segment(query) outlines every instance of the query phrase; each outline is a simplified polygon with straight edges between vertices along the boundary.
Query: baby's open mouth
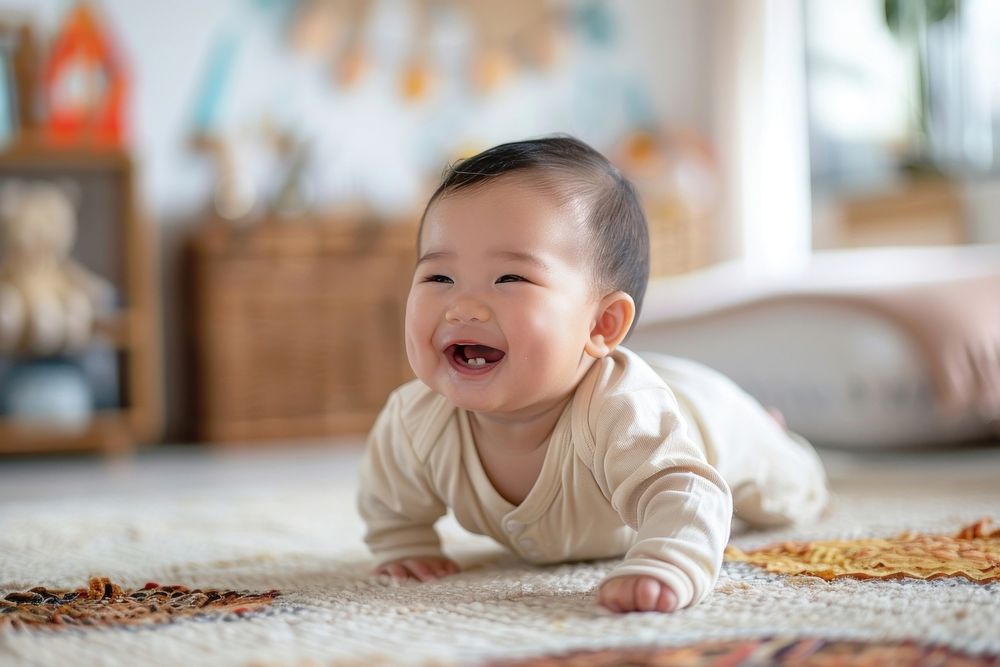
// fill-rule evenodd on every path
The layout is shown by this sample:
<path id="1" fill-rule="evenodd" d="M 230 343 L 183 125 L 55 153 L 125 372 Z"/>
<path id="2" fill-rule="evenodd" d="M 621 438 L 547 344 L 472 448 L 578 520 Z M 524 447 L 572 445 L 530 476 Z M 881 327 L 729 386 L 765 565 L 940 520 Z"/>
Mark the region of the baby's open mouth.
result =
<path id="1" fill-rule="evenodd" d="M 453 344 L 446 350 L 446 354 L 460 367 L 471 369 L 478 369 L 490 367 L 502 360 L 505 355 L 503 351 L 489 346 L 476 344 Z"/>

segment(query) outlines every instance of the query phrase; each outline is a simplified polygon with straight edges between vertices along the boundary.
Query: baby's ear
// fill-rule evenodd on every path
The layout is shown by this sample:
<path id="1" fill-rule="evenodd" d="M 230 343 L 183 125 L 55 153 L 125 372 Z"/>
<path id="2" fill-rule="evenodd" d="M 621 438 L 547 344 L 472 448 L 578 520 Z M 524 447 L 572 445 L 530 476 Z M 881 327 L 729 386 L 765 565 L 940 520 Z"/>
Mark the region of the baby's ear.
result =
<path id="1" fill-rule="evenodd" d="M 621 290 L 609 294 L 601 300 L 585 349 L 586 353 L 595 358 L 603 358 L 612 352 L 622 342 L 629 330 L 635 317 L 635 304 L 631 296 Z"/>

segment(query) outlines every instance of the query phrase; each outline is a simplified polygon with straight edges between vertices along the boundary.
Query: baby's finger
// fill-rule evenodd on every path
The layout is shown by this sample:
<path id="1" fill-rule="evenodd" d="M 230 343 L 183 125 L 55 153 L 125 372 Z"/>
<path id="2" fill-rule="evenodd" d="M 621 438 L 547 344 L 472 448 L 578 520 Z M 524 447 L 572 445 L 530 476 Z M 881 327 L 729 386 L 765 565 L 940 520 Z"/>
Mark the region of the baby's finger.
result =
<path id="1" fill-rule="evenodd" d="M 636 601 L 636 589 L 637 580 L 633 577 L 621 579 L 622 584 L 619 590 L 619 605 L 623 613 L 633 612 L 637 610 Z"/>
<path id="2" fill-rule="evenodd" d="M 660 596 L 661 588 L 660 582 L 649 577 L 638 577 L 635 583 L 634 591 L 635 609 L 639 611 L 652 611 L 657 609 L 657 604 Z"/>
<path id="3" fill-rule="evenodd" d="M 399 562 L 386 565 L 381 568 L 383 572 L 390 575 L 394 580 L 403 580 L 408 579 L 410 575 L 407 569 Z"/>
<path id="4" fill-rule="evenodd" d="M 628 610 L 623 605 L 624 601 L 623 586 L 621 585 L 624 580 L 620 578 L 616 578 L 608 581 L 600 588 L 597 602 L 614 613 L 621 613 Z"/>
<path id="5" fill-rule="evenodd" d="M 412 576 L 422 582 L 430 581 L 434 579 L 434 575 L 429 565 L 422 560 L 409 559 L 403 562 L 405 566 Z"/>
<path id="6" fill-rule="evenodd" d="M 606 589 L 602 589 L 598 597 L 598 603 L 613 613 L 621 613 L 621 608 L 618 600 L 616 596 L 606 591 Z"/>
<path id="7" fill-rule="evenodd" d="M 677 609 L 678 601 L 676 594 L 667 586 L 661 586 L 659 598 L 657 605 L 657 609 L 662 612 L 671 612 Z"/>
<path id="8" fill-rule="evenodd" d="M 431 564 L 435 577 L 439 578 L 454 574 L 458 571 L 455 563 L 449 560 L 435 561 Z"/>

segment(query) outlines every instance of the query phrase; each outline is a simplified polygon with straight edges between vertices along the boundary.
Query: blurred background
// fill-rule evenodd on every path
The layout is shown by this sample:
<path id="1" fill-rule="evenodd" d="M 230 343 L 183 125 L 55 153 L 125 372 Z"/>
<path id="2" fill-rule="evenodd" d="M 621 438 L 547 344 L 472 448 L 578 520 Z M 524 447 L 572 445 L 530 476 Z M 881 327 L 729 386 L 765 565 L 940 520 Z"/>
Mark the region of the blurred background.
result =
<path id="1" fill-rule="evenodd" d="M 410 377 L 402 345 L 402 315 L 421 208 L 449 162 L 497 143 L 558 132 L 574 134 L 608 155 L 639 187 L 650 220 L 654 284 L 667 284 L 735 263 L 748 275 L 794 279 L 818 254 L 877 247 L 993 247 L 1000 239 L 1000 5 L 991 0 L 481 0 L 0 0 L 0 453 L 82 450 L 120 453 L 163 442 L 237 445 L 363 434 L 390 390 Z"/>

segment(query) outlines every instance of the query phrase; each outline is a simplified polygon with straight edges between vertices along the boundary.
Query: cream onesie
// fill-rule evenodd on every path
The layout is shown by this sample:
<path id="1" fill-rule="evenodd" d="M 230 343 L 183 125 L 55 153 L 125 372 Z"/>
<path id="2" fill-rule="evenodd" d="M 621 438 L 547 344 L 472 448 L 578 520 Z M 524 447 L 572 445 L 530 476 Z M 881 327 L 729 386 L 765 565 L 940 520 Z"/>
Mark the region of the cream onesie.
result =
<path id="1" fill-rule="evenodd" d="M 785 431 L 751 398 L 725 377 L 693 362 L 660 355 L 641 357 L 621 347 L 596 363 L 583 378 L 551 434 L 539 477 L 523 502 L 515 507 L 495 490 L 480 463 L 467 414 L 416 380 L 393 391 L 371 432 L 361 472 L 360 512 L 367 525 L 366 541 L 379 563 L 405 557 L 443 555 L 433 524 L 451 508 L 459 524 L 471 532 L 488 536 L 536 564 L 625 556 L 608 576 L 650 575 L 667 584 L 677 596 L 679 608 L 699 602 L 711 591 L 718 576 L 734 512 L 750 523 L 769 525 L 813 518 L 824 508 L 828 494 L 822 465 L 810 445 Z"/>

